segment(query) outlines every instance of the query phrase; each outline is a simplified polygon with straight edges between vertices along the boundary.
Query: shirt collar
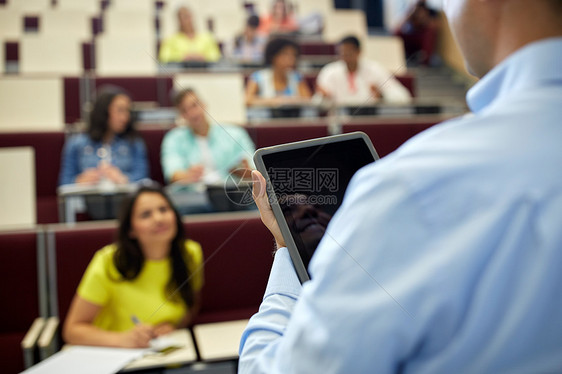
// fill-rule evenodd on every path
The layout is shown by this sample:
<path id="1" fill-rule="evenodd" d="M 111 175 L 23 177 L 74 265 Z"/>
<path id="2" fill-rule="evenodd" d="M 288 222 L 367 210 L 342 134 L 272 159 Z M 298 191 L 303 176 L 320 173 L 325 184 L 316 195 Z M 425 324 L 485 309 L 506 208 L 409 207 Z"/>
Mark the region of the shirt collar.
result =
<path id="1" fill-rule="evenodd" d="M 562 37 L 544 39 L 527 45 L 512 54 L 487 74 L 474 86 L 467 92 L 467 103 L 471 110 L 476 113 L 484 109 L 493 102 L 502 98 L 527 89 L 531 87 L 543 84 L 547 81 L 562 80 L 562 72 L 559 65 L 562 60 Z"/>

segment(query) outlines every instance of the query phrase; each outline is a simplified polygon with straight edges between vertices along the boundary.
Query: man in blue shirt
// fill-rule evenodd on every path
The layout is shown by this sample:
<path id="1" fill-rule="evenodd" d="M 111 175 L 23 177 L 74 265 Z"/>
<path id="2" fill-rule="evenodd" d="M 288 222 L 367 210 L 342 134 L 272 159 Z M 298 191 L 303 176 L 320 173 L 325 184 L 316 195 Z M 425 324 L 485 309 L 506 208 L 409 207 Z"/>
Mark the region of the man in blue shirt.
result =
<path id="1" fill-rule="evenodd" d="M 561 373 L 562 367 L 562 122 L 562 2 L 558 0 L 446 0 L 444 8 L 470 71 L 481 79 L 469 92 L 467 100 L 474 115 L 441 124 L 406 143 L 398 151 L 358 172 L 349 186 L 342 206 L 333 218 L 309 266 L 312 280 L 300 286 L 276 223 L 267 202 L 264 177 L 254 172 L 256 199 L 264 222 L 272 232 L 279 246 L 260 310 L 250 321 L 241 341 L 239 373 Z"/>

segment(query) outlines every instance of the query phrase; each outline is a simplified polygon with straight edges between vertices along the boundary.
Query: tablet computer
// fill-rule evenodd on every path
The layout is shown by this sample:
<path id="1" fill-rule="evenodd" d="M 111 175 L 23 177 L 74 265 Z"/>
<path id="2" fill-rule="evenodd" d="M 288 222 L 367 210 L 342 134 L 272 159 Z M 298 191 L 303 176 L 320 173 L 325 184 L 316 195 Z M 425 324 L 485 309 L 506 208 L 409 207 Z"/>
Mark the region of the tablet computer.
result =
<path id="1" fill-rule="evenodd" d="M 267 192 L 272 209 L 288 249 L 301 284 L 310 279 L 307 269 L 311 258 L 326 229 L 331 218 L 341 204 L 347 187 L 354 173 L 364 166 L 377 160 L 378 156 L 368 136 L 360 131 L 347 134 L 326 137 L 258 149 L 254 156 L 255 167 L 261 172 L 267 183 Z"/>

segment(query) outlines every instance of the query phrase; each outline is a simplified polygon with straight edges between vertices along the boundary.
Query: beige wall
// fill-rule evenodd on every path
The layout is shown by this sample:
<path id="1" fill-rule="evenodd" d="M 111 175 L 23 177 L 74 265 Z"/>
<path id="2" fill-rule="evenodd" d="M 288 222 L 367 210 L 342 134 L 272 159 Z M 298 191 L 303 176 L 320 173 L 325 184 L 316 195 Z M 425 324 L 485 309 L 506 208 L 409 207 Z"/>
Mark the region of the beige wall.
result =
<path id="1" fill-rule="evenodd" d="M 0 180 L 3 180 L 0 184 L 0 227 L 35 225 L 36 221 L 35 165 L 34 152 L 33 147 L 0 148 Z"/>

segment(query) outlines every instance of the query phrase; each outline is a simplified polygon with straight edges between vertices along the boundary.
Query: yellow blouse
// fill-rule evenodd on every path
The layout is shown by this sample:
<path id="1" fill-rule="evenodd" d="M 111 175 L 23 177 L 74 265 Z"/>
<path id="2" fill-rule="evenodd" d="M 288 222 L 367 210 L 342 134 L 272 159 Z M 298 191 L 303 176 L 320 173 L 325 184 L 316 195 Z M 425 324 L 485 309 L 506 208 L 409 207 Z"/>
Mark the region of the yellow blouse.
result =
<path id="1" fill-rule="evenodd" d="M 113 257 L 116 250 L 116 244 L 111 244 L 97 251 L 90 263 L 78 287 L 77 293 L 82 298 L 94 304 L 102 306 L 102 309 L 92 324 L 102 329 L 112 331 L 125 331 L 133 328 L 132 316 L 136 317 L 143 323 L 155 325 L 165 322 L 178 324 L 188 311 L 187 307 L 180 297 L 169 299 L 166 287 L 171 276 L 171 258 L 160 260 L 146 260 L 138 276 L 133 281 L 123 280 L 114 264 Z M 203 284 L 203 270 L 202 265 L 203 257 L 201 247 L 197 242 L 187 240 L 185 246 L 185 257 L 188 261 L 188 269 L 191 276 L 190 282 L 194 291 L 199 291 Z"/>

